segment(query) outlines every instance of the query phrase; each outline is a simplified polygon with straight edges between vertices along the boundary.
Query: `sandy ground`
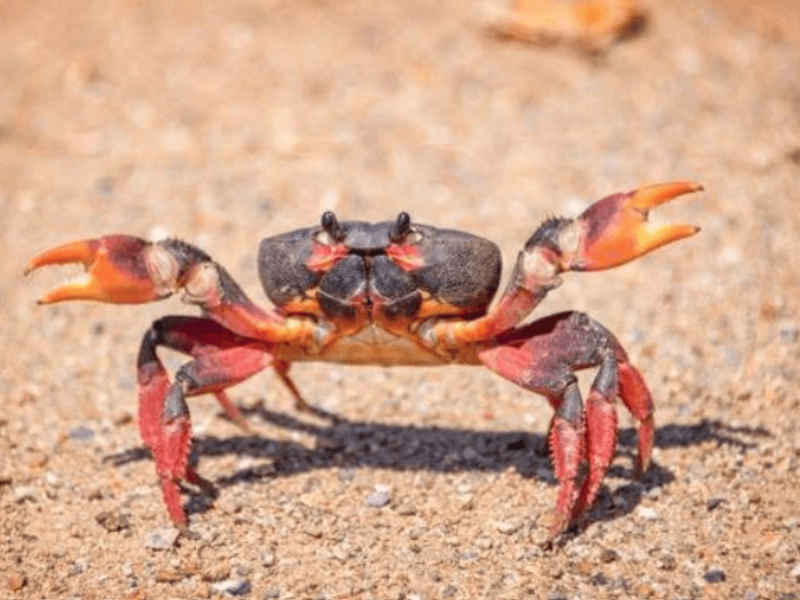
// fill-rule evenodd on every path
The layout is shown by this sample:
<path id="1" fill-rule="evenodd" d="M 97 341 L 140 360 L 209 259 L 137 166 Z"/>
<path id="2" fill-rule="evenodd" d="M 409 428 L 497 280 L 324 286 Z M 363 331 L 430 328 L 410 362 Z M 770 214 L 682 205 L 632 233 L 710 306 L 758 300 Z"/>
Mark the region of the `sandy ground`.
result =
<path id="1" fill-rule="evenodd" d="M 0 598 L 204 598 L 237 595 L 254 599 L 707 598 L 752 600 L 800 598 L 800 365 L 800 244 L 800 7 L 793 1 L 653 1 L 647 27 L 603 56 L 591 57 L 565 46 L 542 49 L 485 35 L 472 21 L 473 4 L 461 2 L 189 2 L 10 1 L 0 4 L 0 324 Z M 178 235 L 203 247 L 232 271 L 252 297 L 261 298 L 254 257 L 260 237 L 315 223 L 321 211 L 333 207 L 342 218 L 392 219 L 402 208 L 418 221 L 466 229 L 499 241 L 507 264 L 540 220 L 552 214 L 575 215 L 592 200 L 648 182 L 676 179 L 703 181 L 708 191 L 659 210 L 657 218 L 701 225 L 702 234 L 611 272 L 571 275 L 536 314 L 572 307 L 588 311 L 618 334 L 654 391 L 658 426 L 653 468 L 641 482 L 633 481 L 634 423 L 624 414 L 618 454 L 587 526 L 550 551 L 540 545 L 558 491 L 543 448 L 550 412 L 547 403 L 480 369 L 350 368 L 309 363 L 292 371 L 309 401 L 342 417 L 337 423 L 298 412 L 274 375 L 267 373 L 233 390 L 255 431 L 246 435 L 222 417 L 212 397 L 192 401 L 198 469 L 220 487 L 217 502 L 188 499 L 195 539 L 175 539 L 161 500 L 152 463 L 137 435 L 134 363 L 141 334 L 157 316 L 188 311 L 178 301 L 126 307 L 84 303 L 37 307 L 34 300 L 63 277 L 57 268 L 24 280 L 22 267 L 34 253 L 59 242 L 117 231 L 144 236 Z"/>

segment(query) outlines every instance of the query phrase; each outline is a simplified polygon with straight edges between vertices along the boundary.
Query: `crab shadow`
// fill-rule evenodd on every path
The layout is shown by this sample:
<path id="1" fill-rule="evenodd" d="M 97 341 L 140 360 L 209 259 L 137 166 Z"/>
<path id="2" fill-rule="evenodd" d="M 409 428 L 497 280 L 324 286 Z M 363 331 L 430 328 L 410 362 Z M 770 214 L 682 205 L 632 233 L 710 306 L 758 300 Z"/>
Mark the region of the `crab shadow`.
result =
<path id="1" fill-rule="evenodd" d="M 545 435 L 520 430 L 508 431 L 482 431 L 433 426 L 393 425 L 351 420 L 315 409 L 316 418 L 298 417 L 273 411 L 260 405 L 246 411 L 251 422 L 259 421 L 316 438 L 313 447 L 292 441 L 270 439 L 256 434 L 230 437 L 199 436 L 194 438 L 192 460 L 195 464 L 201 457 L 231 455 L 250 457 L 252 464 L 213 482 L 218 489 L 333 467 L 351 469 L 368 468 L 445 473 L 470 472 L 502 472 L 512 467 L 525 478 L 558 485 L 550 466 Z M 675 480 L 673 473 L 666 467 L 654 462 L 642 478 L 635 481 L 632 467 L 636 452 L 636 430 L 626 427 L 619 432 L 616 456 L 607 476 L 627 481 L 613 490 L 613 497 L 606 483 L 601 491 L 599 500 L 589 515 L 589 523 L 613 519 L 633 511 L 646 494 Z M 769 432 L 762 428 L 732 427 L 720 421 L 704 419 L 694 425 L 665 425 L 657 429 L 655 443 L 656 448 L 688 447 L 708 442 L 739 448 L 742 452 L 757 446 L 755 438 L 770 437 Z M 113 464 L 120 465 L 150 458 L 150 452 L 144 448 L 135 448 L 107 457 Z M 187 507 L 188 513 L 203 513 L 211 507 L 214 494 L 192 492 Z"/>

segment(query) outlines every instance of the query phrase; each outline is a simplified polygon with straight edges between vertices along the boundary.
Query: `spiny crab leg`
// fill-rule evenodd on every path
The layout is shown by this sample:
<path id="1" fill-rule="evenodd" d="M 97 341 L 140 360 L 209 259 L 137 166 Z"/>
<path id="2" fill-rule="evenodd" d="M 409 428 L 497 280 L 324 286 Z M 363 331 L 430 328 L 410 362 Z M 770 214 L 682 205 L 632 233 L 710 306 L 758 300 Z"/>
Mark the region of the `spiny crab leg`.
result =
<path id="1" fill-rule="evenodd" d="M 574 252 L 570 253 L 568 247 L 563 256 L 566 269 L 591 271 L 616 267 L 648 253 L 664 245 L 693 235 L 700 231 L 699 227 L 682 224 L 671 224 L 656 226 L 647 222 L 650 209 L 670 201 L 682 195 L 703 190 L 702 185 L 692 182 L 680 181 L 663 184 L 657 184 L 637 189 L 631 192 L 611 195 L 593 204 L 575 220 L 581 240 Z"/>
<path id="2" fill-rule="evenodd" d="M 154 248 L 153 244 L 135 237 L 123 235 L 109 235 L 101 238 L 72 242 L 45 251 L 32 258 L 25 270 L 26 275 L 42 266 L 75 263 L 82 263 L 86 269 L 86 274 L 52 289 L 39 299 L 40 305 L 69 300 L 92 300 L 117 303 L 144 303 L 167 296 L 175 290 L 167 288 L 170 281 L 175 281 L 177 274 L 177 265 Z"/>

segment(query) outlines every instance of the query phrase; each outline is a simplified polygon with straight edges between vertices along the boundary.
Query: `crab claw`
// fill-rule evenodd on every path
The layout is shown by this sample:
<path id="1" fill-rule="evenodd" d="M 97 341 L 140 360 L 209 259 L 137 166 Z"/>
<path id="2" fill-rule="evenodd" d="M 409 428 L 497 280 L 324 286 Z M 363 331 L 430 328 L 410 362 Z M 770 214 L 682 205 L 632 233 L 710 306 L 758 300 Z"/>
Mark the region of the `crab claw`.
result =
<path id="1" fill-rule="evenodd" d="M 681 181 L 648 186 L 626 193 L 612 195 L 602 199 L 592 205 L 576 220 L 583 232 L 580 242 L 573 255 L 569 257 L 569 269 L 589 271 L 607 269 L 623 264 L 671 242 L 696 234 L 701 228 L 683 224 L 672 224 L 655 226 L 647 222 L 649 210 L 681 195 L 702 190 L 702 185 L 692 182 Z"/>
<path id="2" fill-rule="evenodd" d="M 74 263 L 82 263 L 86 269 L 85 274 L 52 289 L 39 299 L 40 305 L 69 300 L 91 300 L 125 304 L 142 303 L 165 297 L 173 291 L 178 272 L 178 262 L 161 248 L 140 238 L 123 235 L 110 235 L 99 238 L 73 242 L 40 253 L 29 262 L 25 270 L 26 275 L 41 266 Z"/>

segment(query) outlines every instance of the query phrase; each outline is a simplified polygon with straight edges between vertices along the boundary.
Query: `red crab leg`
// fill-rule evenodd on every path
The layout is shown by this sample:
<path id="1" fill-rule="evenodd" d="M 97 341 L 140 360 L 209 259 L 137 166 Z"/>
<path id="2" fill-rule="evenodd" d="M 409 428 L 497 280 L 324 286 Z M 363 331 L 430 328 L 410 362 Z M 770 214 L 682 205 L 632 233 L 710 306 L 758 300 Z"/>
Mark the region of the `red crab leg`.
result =
<path id="1" fill-rule="evenodd" d="M 265 344 L 238 336 L 211 320 L 189 317 L 165 317 L 155 322 L 143 338 L 137 363 L 137 376 L 139 387 L 139 428 L 144 442 L 152 451 L 169 515 L 176 525 L 184 528 L 188 522 L 182 506 L 179 482 L 183 480 L 208 488 L 213 488 L 212 484 L 204 480 L 188 464 L 191 446 L 191 423 L 186 397 L 213 392 L 231 419 L 246 428 L 246 423 L 238 408 L 229 401 L 224 390 L 256 374 L 271 364 L 273 359 Z M 156 352 L 158 345 L 191 354 L 195 359 L 179 368 L 174 383 L 169 382 L 168 375 Z"/>
<path id="2" fill-rule="evenodd" d="M 313 321 L 298 319 L 286 320 L 275 312 L 263 310 L 252 302 L 224 269 L 198 248 L 174 239 L 153 243 L 132 236 L 110 235 L 99 238 L 70 243 L 41 253 L 32 259 L 25 270 L 26 274 L 45 265 L 72 263 L 82 263 L 87 271 L 85 276 L 56 287 L 44 295 L 38 302 L 49 303 L 70 300 L 93 300 L 116 303 L 142 303 L 164 298 L 180 290 L 184 292 L 184 300 L 200 306 L 207 315 L 238 334 L 272 343 L 286 342 L 304 346 L 313 344 Z"/>
<path id="3" fill-rule="evenodd" d="M 611 195 L 593 204 L 576 219 L 551 219 L 543 223 L 529 239 L 520 253 L 508 287 L 495 308 L 484 317 L 470 321 L 440 320 L 432 322 L 423 327 L 421 335 L 429 345 L 454 349 L 495 337 L 521 323 L 547 294 L 560 284 L 560 274 L 566 271 L 591 271 L 613 268 L 644 255 L 666 244 L 691 236 L 699 231 L 698 227 L 681 224 L 654 226 L 647 222 L 649 210 L 681 195 L 702 190 L 702 185 L 682 181 L 644 187 L 631 192 Z"/>
<path id="4" fill-rule="evenodd" d="M 231 420 L 249 432 L 249 427 L 237 406 L 230 401 L 224 390 L 252 376 L 268 366 L 273 366 L 295 399 L 295 405 L 306 405 L 288 374 L 289 363 L 274 359 L 269 346 L 231 332 L 216 322 L 203 318 L 180 316 L 168 316 L 155 321 L 143 338 L 138 358 L 139 406 L 139 425 L 143 440 L 153 453 L 161 483 L 164 500 L 173 522 L 182 527 L 186 525 L 186 516 L 183 510 L 178 482 L 185 480 L 207 489 L 214 488 L 188 465 L 191 442 L 191 424 L 185 398 L 206 393 L 213 393 Z M 178 370 L 175 383 L 170 383 L 167 373 L 155 351 L 160 345 L 192 356 L 194 360 L 184 365 Z"/>
<path id="5" fill-rule="evenodd" d="M 548 398 L 556 413 L 550 428 L 549 441 L 555 475 L 560 484 L 551 534 L 556 536 L 581 518 L 593 504 L 614 454 L 617 432 L 617 416 L 613 404 L 617 394 L 640 424 L 637 472 L 647 467 L 652 447 L 654 426 L 650 393 L 638 372 L 628 361 L 627 355 L 613 335 L 601 325 L 582 313 L 570 312 L 554 315 L 506 333 L 498 338 L 496 344 L 480 351 L 477 356 L 485 365 L 510 381 Z M 576 371 L 597 366 L 598 370 L 584 407 L 577 385 Z"/>

